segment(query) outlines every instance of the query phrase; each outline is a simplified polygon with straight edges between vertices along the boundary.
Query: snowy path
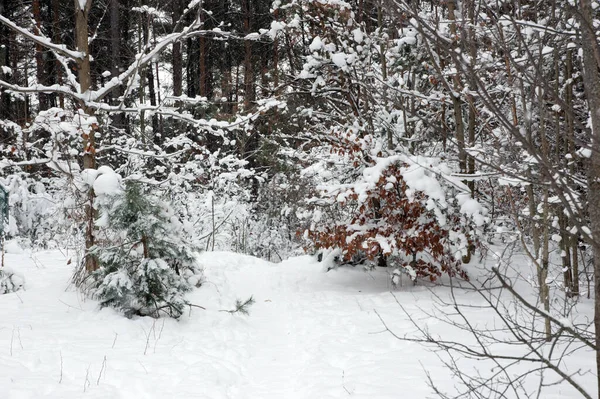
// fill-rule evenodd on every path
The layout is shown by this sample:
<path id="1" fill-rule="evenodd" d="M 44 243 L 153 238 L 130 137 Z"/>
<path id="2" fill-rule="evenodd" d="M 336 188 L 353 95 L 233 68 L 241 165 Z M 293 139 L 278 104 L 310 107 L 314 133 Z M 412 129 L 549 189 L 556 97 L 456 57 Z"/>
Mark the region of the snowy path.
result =
<path id="1" fill-rule="evenodd" d="M 253 294 L 257 302 L 248 321 L 248 335 L 242 344 L 250 353 L 243 363 L 240 381 L 236 388 L 239 397 L 258 398 L 290 398 L 347 397 L 351 395 L 361 397 L 395 397 L 401 390 L 402 378 L 394 369 L 398 363 L 394 353 L 406 345 L 392 339 L 387 334 L 372 334 L 381 331 L 381 325 L 372 310 L 376 297 L 389 297 L 386 276 L 376 279 L 357 270 L 341 270 L 324 274 L 320 265 L 308 257 L 273 265 L 248 257 L 218 256 L 207 272 L 209 280 L 218 280 L 217 286 L 232 288 L 242 299 Z M 392 393 L 395 385 L 400 391 Z M 370 289 L 370 294 L 362 294 Z"/>
<path id="2" fill-rule="evenodd" d="M 251 257 L 227 253 L 206 253 L 200 258 L 206 269 L 207 283 L 190 295 L 190 302 L 207 307 L 206 311 L 195 309 L 179 321 L 144 318 L 128 320 L 109 309 L 98 311 L 95 302 L 84 299 L 71 289 L 65 291 L 71 270 L 66 257 L 57 251 L 38 253 L 34 256 L 7 254 L 7 263 L 26 275 L 27 291 L 0 296 L 0 399 L 75 398 L 214 398 L 283 399 L 306 398 L 400 398 L 415 399 L 433 397 L 424 377 L 423 364 L 445 387 L 454 385 L 433 354 L 419 345 L 401 342 L 384 332 L 374 308 L 398 334 L 410 333 L 412 329 L 390 293 L 386 271 L 365 273 L 358 269 L 344 268 L 323 274 L 322 265 L 307 257 L 296 258 L 276 265 Z M 417 306 L 431 306 L 431 295 L 423 288 L 410 285 L 395 292 L 398 300 L 417 314 Z M 251 295 L 257 300 L 249 316 L 232 315 L 218 310 L 232 308 L 237 298 L 245 299 Z M 425 320 L 428 327 L 436 329 L 435 320 Z"/>

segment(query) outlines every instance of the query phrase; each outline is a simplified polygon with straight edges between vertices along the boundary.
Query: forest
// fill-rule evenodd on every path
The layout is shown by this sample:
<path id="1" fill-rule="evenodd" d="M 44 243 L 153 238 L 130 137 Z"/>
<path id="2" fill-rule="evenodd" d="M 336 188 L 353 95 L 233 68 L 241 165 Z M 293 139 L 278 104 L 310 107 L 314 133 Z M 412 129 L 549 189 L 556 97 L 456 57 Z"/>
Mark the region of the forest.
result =
<path id="1" fill-rule="evenodd" d="M 247 254 L 276 264 L 308 253 L 328 274 L 344 268 L 384 273 L 391 294 L 416 287 L 448 291 L 433 316 L 473 338 L 476 345 L 432 335 L 397 299 L 397 313 L 407 318 L 417 335 L 406 336 L 387 324 L 392 316 L 379 316 L 378 324 L 400 341 L 425 344 L 445 354 L 445 365 L 465 388 L 454 395 L 441 392 L 428 374 L 430 386 L 439 397 L 542 397 L 556 385 L 568 385 L 576 397 L 600 397 L 600 207 L 600 3 L 592 0 L 57 0 L 0 0 L 0 234 L 2 241 L 1 293 L 12 294 L 28 286 L 9 256 L 14 245 L 31 252 L 70 250 L 71 284 L 78 293 L 128 317 L 180 318 L 204 304 L 190 302 L 188 294 L 205 283 L 204 263 L 214 251 Z M 455 290 L 473 293 L 496 320 L 492 325 L 471 322 L 469 306 Z M 458 358 L 491 360 L 492 374 L 465 371 Z M 239 298 L 229 313 L 247 313 L 255 299 Z M 584 369 L 573 366 L 569 359 L 589 359 Z M 511 369 L 528 363 L 529 367 L 514 374 Z M 539 378 L 534 388 L 523 381 Z"/>

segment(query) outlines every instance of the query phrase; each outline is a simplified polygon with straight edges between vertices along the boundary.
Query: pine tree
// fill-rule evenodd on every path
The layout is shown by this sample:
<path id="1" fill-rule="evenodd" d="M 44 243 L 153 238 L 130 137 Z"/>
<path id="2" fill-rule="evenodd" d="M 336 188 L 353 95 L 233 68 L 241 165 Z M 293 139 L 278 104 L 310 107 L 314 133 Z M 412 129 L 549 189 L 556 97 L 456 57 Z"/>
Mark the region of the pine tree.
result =
<path id="1" fill-rule="evenodd" d="M 97 223 L 106 235 L 106 239 L 95 245 L 89 253 L 98 260 L 99 269 L 92 274 L 92 293 L 102 307 L 113 307 L 121 311 L 128 317 L 139 315 L 157 317 L 164 315 L 176 318 L 180 317 L 187 303 L 183 295 L 200 282 L 199 275 L 201 271 L 194 254 L 195 248 L 187 243 L 181 225 L 168 205 L 146 192 L 139 183 L 128 183 L 124 192 L 111 196 L 100 205 L 100 218 Z"/>

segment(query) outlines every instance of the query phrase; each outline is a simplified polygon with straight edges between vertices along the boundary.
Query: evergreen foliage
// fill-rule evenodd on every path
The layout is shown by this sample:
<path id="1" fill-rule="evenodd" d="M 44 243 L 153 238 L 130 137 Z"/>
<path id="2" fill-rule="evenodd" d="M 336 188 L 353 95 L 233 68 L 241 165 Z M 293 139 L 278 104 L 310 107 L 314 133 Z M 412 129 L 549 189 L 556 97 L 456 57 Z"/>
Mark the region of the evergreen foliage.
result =
<path id="1" fill-rule="evenodd" d="M 194 247 L 187 243 L 182 227 L 169 207 L 144 191 L 139 183 L 128 183 L 124 192 L 110 196 L 109 200 L 100 206 L 100 217 L 98 224 L 103 227 L 106 239 L 92 248 L 90 255 L 97 258 L 100 268 L 92 274 L 93 296 L 99 300 L 102 307 L 111 306 L 121 311 L 128 317 L 135 315 L 148 315 L 156 318 L 163 314 L 176 318 L 180 317 L 188 303 L 184 298 L 184 294 L 200 283 L 199 275 L 201 270 L 194 256 Z"/>
<path id="2" fill-rule="evenodd" d="M 235 308 L 231 310 L 223 310 L 221 311 L 233 314 L 237 313 L 248 316 L 250 313 L 250 307 L 255 304 L 255 301 L 252 295 L 249 298 L 244 301 L 240 300 L 241 299 L 236 299 L 235 306 Z"/>

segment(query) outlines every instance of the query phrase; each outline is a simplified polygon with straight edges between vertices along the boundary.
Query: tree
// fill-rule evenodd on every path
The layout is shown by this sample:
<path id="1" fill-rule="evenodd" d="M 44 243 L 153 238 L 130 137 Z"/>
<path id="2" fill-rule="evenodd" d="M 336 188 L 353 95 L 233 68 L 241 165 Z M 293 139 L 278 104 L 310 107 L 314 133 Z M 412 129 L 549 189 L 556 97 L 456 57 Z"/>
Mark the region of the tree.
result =
<path id="1" fill-rule="evenodd" d="M 172 98 L 159 104 L 146 98 L 156 98 L 156 93 L 142 94 L 151 87 L 139 86 L 152 72 L 153 61 L 176 43 L 197 37 L 232 37 L 229 32 L 203 30 L 202 11 L 194 2 L 179 15 L 180 19 L 172 24 L 173 32 L 163 35 L 155 40 L 151 40 L 148 22 L 145 27 L 146 36 L 142 35 L 138 38 L 143 45 L 128 65 L 122 67 L 118 74 L 109 80 L 98 80 L 90 59 L 93 48 L 88 41 L 90 20 L 94 12 L 94 3 L 75 1 L 75 28 L 74 35 L 77 51 L 69 49 L 65 44 L 52 42 L 44 33 L 31 30 L 0 14 L 0 24 L 48 51 L 60 62 L 64 75 L 64 81 L 59 84 L 49 86 L 39 82 L 33 85 L 22 85 L 0 80 L 0 87 L 18 97 L 41 93 L 51 93 L 66 97 L 70 103 L 68 109 L 51 108 L 37 116 L 34 127 L 20 130 L 25 134 L 36 128 L 51 133 L 36 143 L 37 154 L 34 165 L 52 165 L 55 172 L 68 174 L 74 179 L 81 169 L 93 169 L 97 167 L 99 153 L 103 162 L 121 161 L 132 154 L 143 159 L 160 159 L 163 164 L 172 159 L 183 162 L 191 161 L 210 141 L 203 136 L 210 135 L 217 137 L 216 142 L 226 137 L 226 130 L 240 129 L 273 105 L 263 105 L 256 107 L 253 114 L 232 117 L 230 121 L 221 122 L 194 117 L 181 104 L 195 104 L 195 99 Z M 147 113 L 176 120 L 190 129 L 183 129 L 170 137 L 160 139 L 160 147 L 147 140 L 144 119 Z M 85 262 L 88 273 L 98 268 L 94 256 L 88 256 L 90 248 L 95 245 L 95 230 L 94 193 L 92 189 L 85 200 Z M 133 139 L 111 134 L 106 117 L 121 114 L 139 116 L 140 129 Z M 144 8 L 139 11 L 151 20 L 157 11 Z M 14 143 L 12 152 L 21 145 L 31 150 L 31 144 L 25 139 L 23 143 Z M 122 93 L 117 101 L 107 101 L 116 92 Z M 74 153 L 74 147 L 79 140 L 82 149 Z M 164 173 L 166 166 L 153 164 Z M 71 71 L 74 63 L 77 67 L 77 76 Z M 111 15 L 115 13 L 116 2 Z"/>
<path id="2" fill-rule="evenodd" d="M 449 322 L 474 334 L 488 337 L 491 341 L 518 344 L 528 354 L 512 359 L 504 358 L 502 353 L 486 349 L 482 339 L 480 350 L 462 351 L 458 342 L 449 345 L 441 338 L 437 346 L 443 350 L 469 356 L 487 358 L 497 363 L 502 373 L 488 379 L 470 376 L 458 367 L 453 357 L 450 366 L 474 396 L 496 395 L 504 389 L 514 390 L 516 395 L 529 395 L 519 389 L 501 362 L 520 359 L 539 363 L 541 370 L 549 370 L 574 387 L 586 398 L 592 394 L 565 370 L 562 357 L 547 349 L 580 344 L 595 351 L 598 344 L 592 341 L 589 323 L 572 327 L 560 321 L 560 317 L 570 317 L 579 293 L 579 260 L 586 258 L 580 242 L 581 237 L 595 249 L 595 235 L 590 233 L 595 222 L 596 205 L 584 206 L 597 191 L 589 179 L 595 172 L 587 157 L 593 154 L 594 128 L 586 125 L 588 110 L 596 109 L 594 90 L 598 64 L 594 59 L 596 38 L 591 32 L 580 44 L 572 41 L 579 32 L 584 36 L 585 21 L 590 27 L 593 13 L 561 3 L 551 2 L 524 7 L 503 7 L 493 3 L 481 3 L 479 14 L 473 14 L 471 6 L 462 7 L 462 23 L 458 25 L 453 2 L 439 9 L 435 6 L 427 7 L 422 3 L 395 1 L 398 14 L 408 16 L 411 24 L 419 33 L 418 39 L 429 55 L 426 62 L 433 67 L 430 82 L 441 82 L 443 96 L 449 96 L 455 107 L 455 124 L 464 123 L 458 111 L 465 105 L 469 106 L 468 123 L 479 128 L 469 146 L 465 146 L 465 137 L 457 126 L 455 137 L 459 164 L 465 165 L 466 158 L 473 157 L 480 167 L 477 175 L 488 172 L 508 196 L 505 204 L 494 202 L 492 206 L 512 219 L 517 230 L 517 237 L 537 274 L 535 287 L 538 291 L 537 299 L 532 301 L 519 290 L 519 279 L 513 269 L 497 267 L 472 288 L 486 298 L 486 306 L 499 317 L 512 341 L 491 330 L 474 328 L 454 297 L 449 302 L 459 310 L 460 322 Z M 581 45 L 592 67 L 585 62 L 583 71 L 594 71 L 592 78 L 584 76 L 585 96 L 580 81 L 575 79 L 574 69 L 581 71 L 581 64 L 573 63 L 572 50 Z M 501 305 L 501 290 L 505 290 L 519 309 L 513 312 Z M 487 189 L 491 199 L 473 185 L 475 197 L 487 202 L 498 198 L 493 187 Z M 562 276 L 563 284 L 554 291 L 547 282 L 557 274 Z M 462 167 L 456 177 L 473 178 L 469 170 Z M 424 341 L 436 341 L 422 330 Z M 553 248 L 558 248 L 559 256 L 552 257 Z M 529 332 L 523 328 L 523 323 L 531 323 Z M 457 81 L 468 82 L 466 87 L 458 86 Z M 570 17 L 576 14 L 580 21 Z"/>
<path id="3" fill-rule="evenodd" d="M 583 58 L 584 68 L 584 83 L 587 100 L 590 112 L 591 128 L 589 142 L 591 153 L 588 180 L 589 199 L 588 206 L 590 218 L 590 226 L 591 234 L 587 234 L 588 238 L 592 243 L 594 254 L 594 265 L 595 287 L 594 292 L 595 314 L 594 322 L 595 328 L 595 338 L 598 385 L 598 394 L 600 395 L 600 344 L 600 241 L 598 237 L 600 237 L 600 76 L 598 72 L 600 68 L 600 46 L 597 35 L 597 31 L 594 27 L 598 20 L 589 0 L 580 0 L 578 12 L 582 35 Z"/>
<path id="4" fill-rule="evenodd" d="M 9 195 L 8 190 L 5 189 L 4 186 L 0 185 L 0 248 L 1 254 L 0 267 L 4 267 L 5 241 L 6 239 L 9 221 Z"/>
<path id="5" fill-rule="evenodd" d="M 199 286 L 201 282 L 201 268 L 194 257 L 197 249 L 190 245 L 184 234 L 183 227 L 176 219 L 170 206 L 144 190 L 139 183 L 127 183 L 124 191 L 119 188 L 119 177 L 108 168 L 103 167 L 98 170 L 98 175 L 93 184 L 98 196 L 96 199 L 100 216 L 98 223 L 100 229 L 99 234 L 104 244 L 91 247 L 90 252 L 97 258 L 99 268 L 91 275 L 86 283 L 93 297 L 98 299 L 102 307 L 110 306 L 119 310 L 129 317 L 136 315 L 146 315 L 157 317 L 163 314 L 176 318 L 180 317 L 187 303 L 183 295 L 195 286 Z"/>
<path id="6" fill-rule="evenodd" d="M 476 271 L 480 275 L 465 283 L 452 280 L 447 297 L 444 293 L 432 293 L 436 301 L 433 309 L 421 309 L 422 314 L 411 313 L 398 301 L 401 311 L 414 328 L 415 333 L 406 334 L 389 328 L 384 318 L 378 314 L 385 329 L 397 339 L 424 345 L 436 353 L 440 360 L 460 383 L 453 387 L 438 385 L 435 376 L 425 370 L 429 384 L 437 396 L 444 399 L 504 397 L 517 398 L 542 397 L 548 388 L 563 382 L 584 398 L 593 399 L 593 389 L 579 379 L 589 372 L 585 369 L 571 366 L 568 362 L 574 351 L 593 353 L 597 351 L 590 328 L 592 323 L 585 320 L 579 320 L 570 313 L 572 309 L 562 309 L 558 306 L 551 308 L 551 315 L 544 311 L 540 302 L 531 302 L 528 297 L 531 288 L 519 279 L 521 265 L 513 265 L 510 259 L 518 241 L 506 247 L 504 253 L 495 253 L 496 265 L 487 271 Z M 447 334 L 433 334 L 422 322 L 423 317 L 440 323 Z M 474 314 L 484 311 L 487 315 L 485 325 L 478 325 L 473 319 Z M 547 340 L 545 321 L 549 316 L 552 327 L 550 345 Z M 466 365 L 468 360 L 476 362 L 477 368 Z M 466 292 L 473 294 L 477 299 L 470 295 L 462 296 Z M 456 340 L 448 336 L 462 337 Z"/>

